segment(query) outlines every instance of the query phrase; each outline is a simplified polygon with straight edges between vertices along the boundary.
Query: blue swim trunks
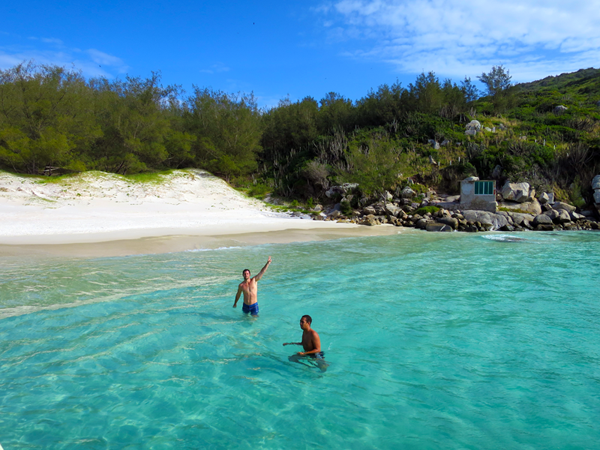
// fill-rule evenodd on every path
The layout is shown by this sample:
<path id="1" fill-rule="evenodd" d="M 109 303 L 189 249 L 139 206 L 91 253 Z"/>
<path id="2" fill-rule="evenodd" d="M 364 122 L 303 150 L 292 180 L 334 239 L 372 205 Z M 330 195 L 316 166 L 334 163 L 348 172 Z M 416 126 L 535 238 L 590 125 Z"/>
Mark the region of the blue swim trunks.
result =
<path id="1" fill-rule="evenodd" d="M 321 352 L 313 354 L 311 354 L 307 355 L 307 356 L 318 359 L 323 359 L 324 357 L 324 353 L 322 350 Z"/>
<path id="2" fill-rule="evenodd" d="M 259 307 L 257 301 L 256 303 L 249 305 L 248 305 L 244 303 L 242 309 L 242 311 L 246 314 L 250 313 L 253 317 L 254 316 L 258 315 L 259 311 Z"/>

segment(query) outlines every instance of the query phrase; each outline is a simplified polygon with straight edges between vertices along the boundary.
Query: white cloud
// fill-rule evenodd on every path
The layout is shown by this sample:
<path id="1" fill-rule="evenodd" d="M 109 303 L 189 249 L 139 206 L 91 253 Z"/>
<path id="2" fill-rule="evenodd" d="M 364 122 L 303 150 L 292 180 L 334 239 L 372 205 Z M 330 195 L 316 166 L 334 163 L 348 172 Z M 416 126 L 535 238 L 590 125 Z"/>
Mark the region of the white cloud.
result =
<path id="1" fill-rule="evenodd" d="M 384 61 L 394 65 L 402 73 L 419 73 L 423 70 L 454 77 L 479 74 L 490 69 L 492 65 L 503 64 L 510 69 L 514 79 L 519 81 L 598 65 L 600 53 L 600 5 L 598 1 L 582 2 L 551 0 L 489 0 L 481 2 L 467 2 L 461 0 L 341 0 L 319 10 L 331 38 L 337 41 L 344 40 L 347 46 L 355 45 L 345 53 L 357 58 Z"/>
<path id="2" fill-rule="evenodd" d="M 209 68 L 200 70 L 201 73 L 205 73 L 209 74 L 220 73 L 226 72 L 230 70 L 230 68 L 219 62 L 219 63 L 214 64 Z"/>
<path id="3" fill-rule="evenodd" d="M 101 77 L 112 78 L 116 75 L 126 73 L 129 68 L 122 59 L 95 49 L 81 50 L 77 48 L 68 48 L 61 39 L 30 37 L 26 39 L 21 39 L 21 43 L 8 46 L 0 46 L 0 69 L 7 69 L 25 61 L 34 60 L 37 64 L 56 65 L 79 70 L 87 77 Z M 19 37 L 12 35 L 13 40 Z"/>

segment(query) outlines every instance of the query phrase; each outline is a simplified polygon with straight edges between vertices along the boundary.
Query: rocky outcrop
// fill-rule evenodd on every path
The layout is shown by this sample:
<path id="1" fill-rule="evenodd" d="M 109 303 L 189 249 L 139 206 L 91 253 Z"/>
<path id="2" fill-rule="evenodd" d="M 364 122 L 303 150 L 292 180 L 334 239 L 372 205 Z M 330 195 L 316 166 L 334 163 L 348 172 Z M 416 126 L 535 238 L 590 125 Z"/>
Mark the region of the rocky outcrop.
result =
<path id="1" fill-rule="evenodd" d="M 596 175 L 593 180 L 592 183 L 592 188 L 594 191 L 593 195 L 594 201 L 599 212 L 600 212 L 600 175 Z"/>
<path id="2" fill-rule="evenodd" d="M 557 105 L 553 110 L 554 114 L 559 115 L 564 113 L 568 108 L 563 105 Z"/>
<path id="3" fill-rule="evenodd" d="M 517 183 L 511 183 L 507 181 L 504 185 L 501 191 L 501 194 L 504 200 L 517 202 L 518 203 L 530 202 L 534 200 L 535 196 L 535 191 L 529 184 L 525 182 Z"/>

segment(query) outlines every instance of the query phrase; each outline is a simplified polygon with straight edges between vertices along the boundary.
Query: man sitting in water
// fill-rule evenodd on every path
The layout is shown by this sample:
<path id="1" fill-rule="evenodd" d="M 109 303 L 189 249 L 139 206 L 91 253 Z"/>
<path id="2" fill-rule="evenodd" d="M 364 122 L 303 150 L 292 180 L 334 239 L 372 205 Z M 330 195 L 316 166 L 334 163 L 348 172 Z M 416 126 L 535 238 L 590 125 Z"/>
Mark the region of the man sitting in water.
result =
<path id="1" fill-rule="evenodd" d="M 290 356 L 289 360 L 293 362 L 300 362 L 300 357 L 306 357 L 313 358 L 322 372 L 326 371 L 328 365 L 324 360 L 324 352 L 321 351 L 321 347 L 320 338 L 317 332 L 311 328 L 312 320 L 311 316 L 305 314 L 300 320 L 300 326 L 303 331 L 302 342 L 298 342 L 284 343 L 283 346 L 290 345 L 302 345 L 305 352 L 299 352 L 295 355 Z"/>
<path id="2" fill-rule="evenodd" d="M 269 256 L 268 261 L 262 269 L 256 276 L 251 278 L 250 269 L 244 269 L 242 273 L 244 280 L 239 286 L 233 307 L 235 308 L 242 292 L 244 296 L 242 311 L 246 314 L 250 313 L 254 317 L 258 316 L 259 310 L 257 299 L 257 283 L 263 276 L 271 262 L 271 257 Z"/>

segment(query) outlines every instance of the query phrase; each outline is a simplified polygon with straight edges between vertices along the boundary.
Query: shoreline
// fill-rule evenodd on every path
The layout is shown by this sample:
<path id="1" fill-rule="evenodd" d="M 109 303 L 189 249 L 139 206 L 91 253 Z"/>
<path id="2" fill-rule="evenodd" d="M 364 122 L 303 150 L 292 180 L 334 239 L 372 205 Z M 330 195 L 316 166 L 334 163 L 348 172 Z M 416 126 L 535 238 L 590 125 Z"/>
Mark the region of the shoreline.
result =
<path id="1" fill-rule="evenodd" d="M 400 228 L 390 225 L 371 227 L 325 222 L 309 221 L 316 224 L 330 224 L 330 226 L 320 227 L 290 228 L 266 230 L 255 229 L 249 232 L 228 233 L 225 229 L 221 233 L 169 234 L 141 237 L 127 238 L 110 233 L 104 236 L 105 240 L 93 241 L 93 236 L 89 236 L 89 242 L 71 242 L 37 243 L 30 241 L 17 244 L 7 244 L 0 241 L 0 257 L 29 256 L 68 257 L 113 257 L 152 254 L 161 254 L 188 251 L 202 251 L 269 244 L 283 244 L 297 242 L 312 242 L 348 238 L 394 235 L 415 230 L 408 228 Z"/>

